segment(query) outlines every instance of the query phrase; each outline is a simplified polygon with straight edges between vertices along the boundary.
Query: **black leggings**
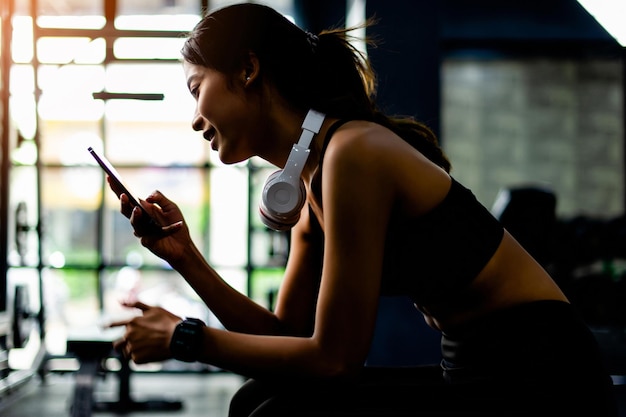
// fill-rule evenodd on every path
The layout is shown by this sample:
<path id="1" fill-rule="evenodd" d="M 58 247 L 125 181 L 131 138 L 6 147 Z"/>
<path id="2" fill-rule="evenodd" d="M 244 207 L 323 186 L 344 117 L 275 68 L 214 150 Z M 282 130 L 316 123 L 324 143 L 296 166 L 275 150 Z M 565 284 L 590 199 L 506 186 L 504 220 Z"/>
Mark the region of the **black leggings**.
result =
<path id="1" fill-rule="evenodd" d="M 346 380 L 302 381 L 289 380 L 277 382 L 248 380 L 232 398 L 229 417 L 332 416 L 392 417 L 399 416 L 546 416 L 575 415 L 599 417 L 617 416 L 617 408 L 613 397 L 611 378 L 606 374 L 595 338 L 568 304 L 559 302 L 538 302 L 506 310 L 488 319 L 483 319 L 460 331 L 442 337 L 443 365 L 400 368 L 364 368 L 358 376 Z"/>

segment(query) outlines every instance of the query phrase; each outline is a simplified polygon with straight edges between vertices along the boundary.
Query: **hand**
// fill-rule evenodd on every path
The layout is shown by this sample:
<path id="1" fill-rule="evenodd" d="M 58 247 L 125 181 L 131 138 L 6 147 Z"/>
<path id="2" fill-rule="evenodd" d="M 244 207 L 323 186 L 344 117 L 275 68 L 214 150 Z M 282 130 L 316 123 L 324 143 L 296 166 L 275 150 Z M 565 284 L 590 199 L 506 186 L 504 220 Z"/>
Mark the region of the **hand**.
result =
<path id="1" fill-rule="evenodd" d="M 126 320 L 110 323 L 108 327 L 126 326 L 126 331 L 123 337 L 113 342 L 114 349 L 120 352 L 126 357 L 131 359 L 138 364 L 167 360 L 172 357 L 169 347 L 172 336 L 176 327 L 182 319 L 162 308 L 150 306 L 137 301 L 122 304 L 130 308 L 137 308 L 142 311 L 142 315 Z"/>
<path id="2" fill-rule="evenodd" d="M 121 205 L 121 213 L 127 217 L 133 227 L 135 236 L 141 238 L 141 243 L 155 254 L 170 263 L 180 258 L 188 249 L 191 244 L 191 240 L 188 229 L 183 219 L 183 215 L 177 205 L 169 200 L 159 192 L 155 191 L 145 200 L 139 200 L 139 202 L 149 215 L 155 219 L 159 224 L 166 225 L 157 229 L 143 219 L 144 214 L 141 209 L 132 205 L 128 197 L 123 193 L 118 194 Z M 114 192 L 119 193 L 115 190 L 114 182 L 109 182 Z"/>

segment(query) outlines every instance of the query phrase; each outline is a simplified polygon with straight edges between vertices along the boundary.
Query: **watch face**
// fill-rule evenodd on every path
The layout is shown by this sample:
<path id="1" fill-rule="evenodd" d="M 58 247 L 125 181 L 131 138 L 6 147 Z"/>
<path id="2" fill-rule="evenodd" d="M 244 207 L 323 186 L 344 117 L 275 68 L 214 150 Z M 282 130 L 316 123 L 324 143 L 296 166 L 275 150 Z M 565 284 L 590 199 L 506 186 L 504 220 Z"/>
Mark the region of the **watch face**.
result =
<path id="1" fill-rule="evenodd" d="M 188 335 L 192 335 L 196 333 L 196 329 L 191 327 L 183 326 L 182 326 L 180 330 L 180 333 Z"/>

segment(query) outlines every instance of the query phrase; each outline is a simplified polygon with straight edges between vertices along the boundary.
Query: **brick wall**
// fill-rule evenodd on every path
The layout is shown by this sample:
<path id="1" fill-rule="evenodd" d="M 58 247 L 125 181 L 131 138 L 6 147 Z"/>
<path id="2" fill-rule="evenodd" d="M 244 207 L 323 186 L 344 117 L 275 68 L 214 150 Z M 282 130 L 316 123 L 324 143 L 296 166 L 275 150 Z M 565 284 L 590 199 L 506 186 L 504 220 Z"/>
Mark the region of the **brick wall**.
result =
<path id="1" fill-rule="evenodd" d="M 601 59 L 577 60 L 492 60 L 486 61 L 446 60 L 442 70 L 442 143 L 453 164 L 453 175 L 471 189 L 487 207 L 491 207 L 499 190 L 505 186 L 538 185 L 550 187 L 557 194 L 557 212 L 560 217 L 570 217 L 582 214 L 597 217 L 614 217 L 623 213 L 624 177 L 624 129 L 622 96 L 621 61 Z"/>

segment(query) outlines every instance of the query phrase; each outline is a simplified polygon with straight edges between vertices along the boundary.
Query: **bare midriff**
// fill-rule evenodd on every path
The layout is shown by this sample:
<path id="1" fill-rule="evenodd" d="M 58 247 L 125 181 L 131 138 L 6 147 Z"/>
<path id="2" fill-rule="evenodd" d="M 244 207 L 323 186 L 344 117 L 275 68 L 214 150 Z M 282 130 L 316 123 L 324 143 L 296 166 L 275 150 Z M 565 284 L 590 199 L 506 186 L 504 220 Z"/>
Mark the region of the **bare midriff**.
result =
<path id="1" fill-rule="evenodd" d="M 471 284 L 467 288 L 465 297 L 462 303 L 443 303 L 427 305 L 416 305 L 417 309 L 423 313 L 426 323 L 438 330 L 444 331 L 449 328 L 458 326 L 490 313 L 525 303 L 543 300 L 557 300 L 568 302 L 567 298 L 545 270 L 529 255 L 509 233 L 505 231 L 502 241 L 494 255 Z"/>

